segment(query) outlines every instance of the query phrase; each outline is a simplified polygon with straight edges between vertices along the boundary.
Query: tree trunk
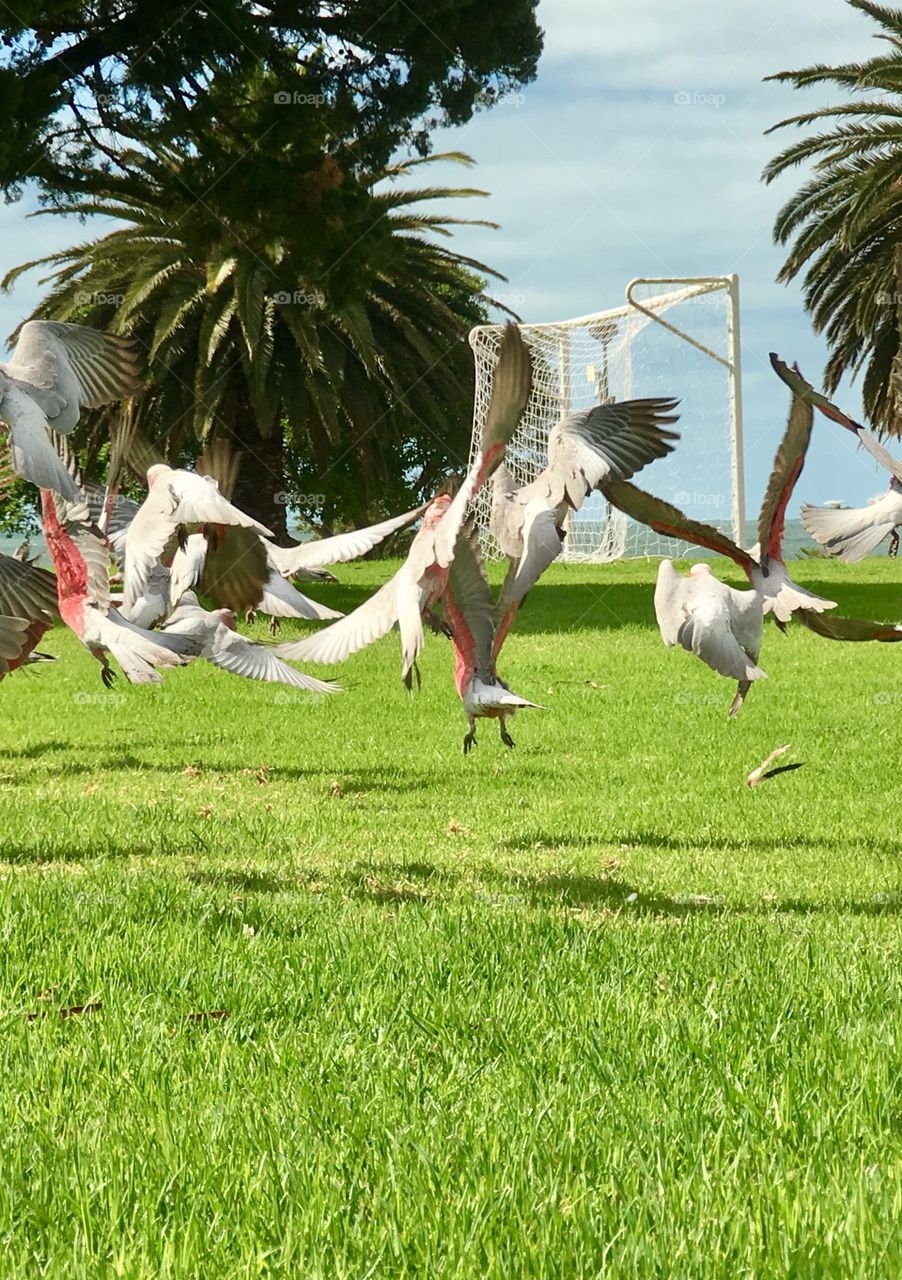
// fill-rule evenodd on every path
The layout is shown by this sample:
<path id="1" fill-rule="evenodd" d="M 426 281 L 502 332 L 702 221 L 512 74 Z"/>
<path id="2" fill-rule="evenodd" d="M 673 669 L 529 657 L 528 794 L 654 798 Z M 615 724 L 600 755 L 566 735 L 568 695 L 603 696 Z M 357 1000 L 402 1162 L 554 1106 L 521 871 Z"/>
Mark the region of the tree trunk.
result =
<path id="1" fill-rule="evenodd" d="M 233 430 L 234 443 L 243 454 L 234 499 L 237 506 L 270 529 L 279 545 L 288 545 L 291 541 L 287 533 L 287 510 L 290 500 L 284 475 L 284 435 L 281 419 L 274 423 L 271 433 L 265 437 L 261 436 L 254 413 L 244 406 L 237 415 Z"/>

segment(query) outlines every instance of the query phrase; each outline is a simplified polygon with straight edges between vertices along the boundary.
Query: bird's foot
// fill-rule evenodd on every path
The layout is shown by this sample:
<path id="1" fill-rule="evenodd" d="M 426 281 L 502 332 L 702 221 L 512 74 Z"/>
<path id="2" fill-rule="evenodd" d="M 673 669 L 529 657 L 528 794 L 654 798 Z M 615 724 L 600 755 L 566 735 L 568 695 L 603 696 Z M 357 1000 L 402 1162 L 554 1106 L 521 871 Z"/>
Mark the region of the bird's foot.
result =
<path id="1" fill-rule="evenodd" d="M 111 689 L 116 679 L 116 673 L 105 660 L 102 665 L 101 674 L 102 683 L 106 689 Z"/>
<path id="2" fill-rule="evenodd" d="M 464 738 L 463 743 L 463 751 L 464 755 L 468 754 L 472 747 L 476 745 L 476 735 L 475 730 L 471 730 Z"/>
<path id="3" fill-rule="evenodd" d="M 889 558 L 896 558 L 899 550 L 900 539 L 898 531 L 894 529 L 890 537 L 888 552 Z"/>
<path id="4" fill-rule="evenodd" d="M 502 743 L 508 748 L 512 750 L 515 746 L 515 742 L 505 728 L 502 728 L 500 733 Z"/>
<path id="5" fill-rule="evenodd" d="M 269 625 L 269 630 L 272 637 L 274 638 L 279 634 L 281 627 L 279 619 L 275 617 L 271 617 Z"/>

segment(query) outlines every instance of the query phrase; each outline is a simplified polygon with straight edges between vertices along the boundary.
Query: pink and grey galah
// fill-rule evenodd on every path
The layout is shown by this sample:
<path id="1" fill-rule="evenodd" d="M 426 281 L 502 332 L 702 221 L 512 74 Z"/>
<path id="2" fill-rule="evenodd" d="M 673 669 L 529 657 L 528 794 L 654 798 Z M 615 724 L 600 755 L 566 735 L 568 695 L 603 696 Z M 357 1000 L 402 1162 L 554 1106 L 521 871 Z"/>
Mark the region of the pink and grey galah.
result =
<path id="1" fill-rule="evenodd" d="M 103 682 L 108 688 L 115 676 L 106 656 L 109 652 L 115 657 L 130 683 L 159 683 L 161 679 L 157 669 L 183 665 L 190 647 L 183 638 L 162 636 L 129 622 L 112 606 L 110 586 L 110 546 L 91 516 L 87 502 L 83 499 L 73 503 L 48 490 L 41 490 L 43 532 L 56 572 L 59 611 L 63 620 L 101 664 Z"/>
<path id="2" fill-rule="evenodd" d="M 470 727 L 462 745 L 466 755 L 476 743 L 476 721 L 481 718 L 498 719 L 501 742 L 511 749 L 515 744 L 507 729 L 507 721 L 522 708 L 544 709 L 515 692 L 497 673 L 497 659 L 515 612 L 503 591 L 496 607 L 485 572 L 476 537 L 471 529 L 463 529 L 458 538 L 446 588 L 441 600 L 441 609 L 453 642 L 455 658 L 455 682 Z"/>
<path id="3" fill-rule="evenodd" d="M 480 447 L 455 495 L 440 491 L 428 505 L 403 565 L 384 586 L 351 614 L 305 640 L 277 646 L 283 657 L 335 665 L 385 635 L 398 623 L 402 648 L 402 679 L 409 688 L 424 641 L 424 621 L 445 591 L 457 541 L 470 501 L 501 462 L 508 443 L 519 422 L 531 391 L 531 366 L 529 354 L 516 325 L 508 324 L 504 330 L 492 393 Z"/>

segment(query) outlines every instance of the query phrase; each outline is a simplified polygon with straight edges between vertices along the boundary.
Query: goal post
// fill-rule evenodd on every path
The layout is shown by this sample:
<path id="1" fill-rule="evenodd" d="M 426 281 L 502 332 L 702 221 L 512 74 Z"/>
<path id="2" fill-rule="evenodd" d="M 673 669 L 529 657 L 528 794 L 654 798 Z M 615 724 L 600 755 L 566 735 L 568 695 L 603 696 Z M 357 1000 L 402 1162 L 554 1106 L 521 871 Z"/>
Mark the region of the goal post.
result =
<path id="1" fill-rule="evenodd" d="M 623 305 L 566 321 L 520 326 L 534 363 L 531 396 L 506 458 L 518 485 L 532 481 L 546 465 L 548 433 L 562 415 L 604 402 L 667 394 L 680 399 L 679 441 L 673 453 L 652 463 L 639 474 L 636 482 L 695 517 L 716 525 L 744 546 L 745 526 L 738 276 L 636 279 L 627 284 Z M 632 556 L 687 555 L 687 545 L 637 525 L 594 492 L 577 513 L 569 513 L 563 560 L 601 562 Z M 477 451 L 488 406 L 503 324 L 475 326 L 469 337 L 476 361 L 476 391 L 471 455 Z M 489 531 L 492 489 L 489 485 L 476 498 L 476 518 L 486 555 L 492 558 L 500 554 Z"/>

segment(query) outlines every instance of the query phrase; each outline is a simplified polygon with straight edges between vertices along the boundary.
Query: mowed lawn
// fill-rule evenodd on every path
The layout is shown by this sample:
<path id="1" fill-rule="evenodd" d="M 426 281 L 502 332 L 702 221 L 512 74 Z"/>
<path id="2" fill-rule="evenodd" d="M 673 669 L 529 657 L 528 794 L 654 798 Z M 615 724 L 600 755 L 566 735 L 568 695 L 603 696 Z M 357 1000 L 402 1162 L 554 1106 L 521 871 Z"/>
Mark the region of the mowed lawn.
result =
<path id="1" fill-rule="evenodd" d="M 893 1277 L 902 1274 L 902 954 L 899 798 L 902 769 L 902 645 L 839 645 L 767 626 L 760 683 L 734 723 L 725 718 L 734 687 L 681 651 L 664 651 L 652 615 L 653 564 L 555 567 L 535 590 L 505 650 L 501 674 L 547 710 L 524 713 L 511 726 L 517 750 L 506 752 L 489 722 L 466 759 L 449 643 L 429 636 L 418 695 L 404 693 L 394 635 L 344 667 L 345 694 L 319 701 L 196 666 L 168 674 L 163 687 L 102 689 L 98 668 L 68 633 L 54 632 L 43 645 L 61 661 L 3 681 L 0 783 L 0 1275 L 104 1277 L 675 1277 Z M 882 560 L 854 568 L 803 560 L 796 573 L 858 616 L 902 620 L 902 566 Z M 340 608 L 356 605 L 391 566 L 342 567 L 342 584 L 312 592 Z M 783 742 L 805 766 L 747 790 L 745 774 Z"/>

